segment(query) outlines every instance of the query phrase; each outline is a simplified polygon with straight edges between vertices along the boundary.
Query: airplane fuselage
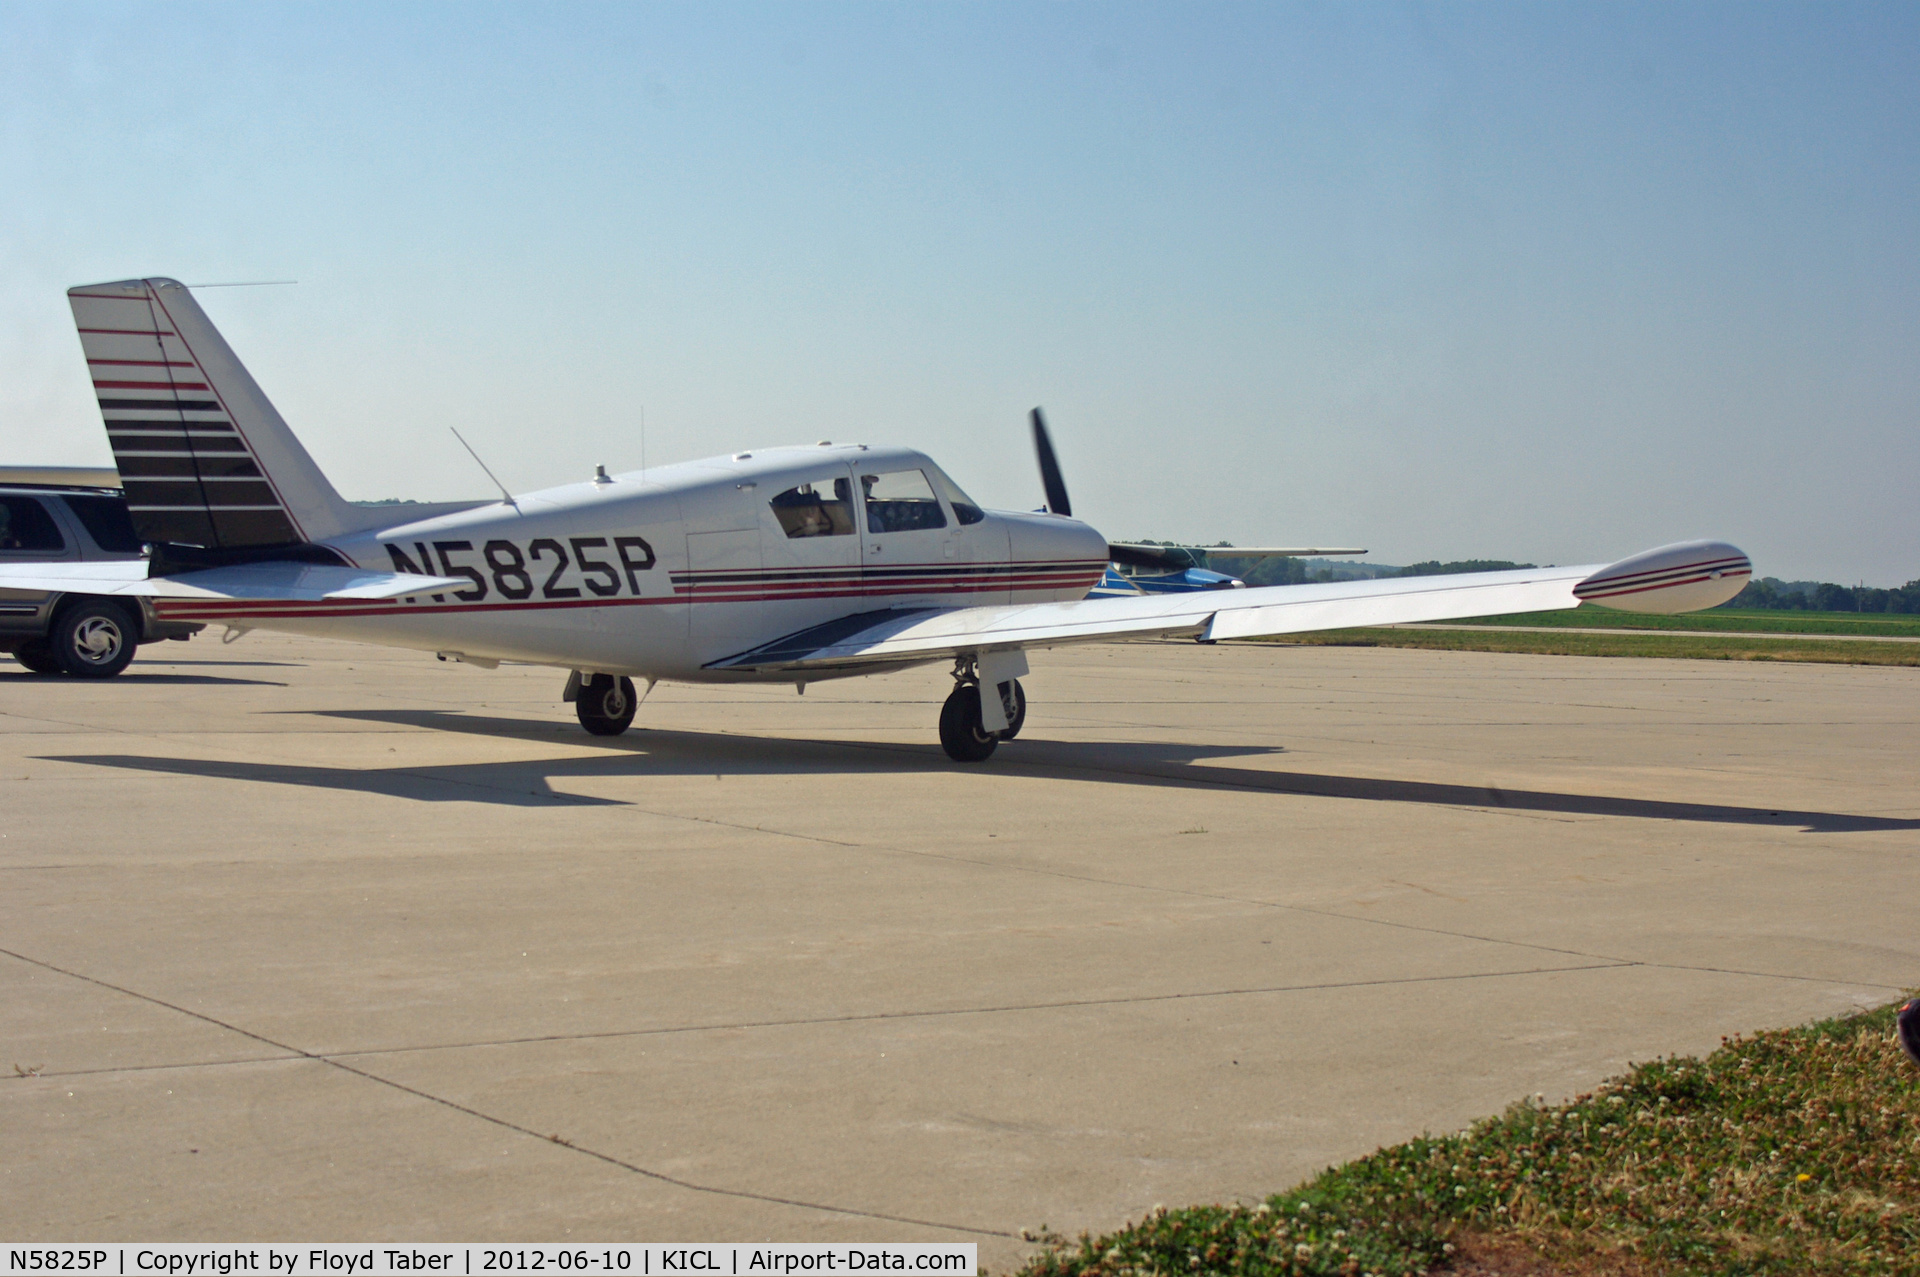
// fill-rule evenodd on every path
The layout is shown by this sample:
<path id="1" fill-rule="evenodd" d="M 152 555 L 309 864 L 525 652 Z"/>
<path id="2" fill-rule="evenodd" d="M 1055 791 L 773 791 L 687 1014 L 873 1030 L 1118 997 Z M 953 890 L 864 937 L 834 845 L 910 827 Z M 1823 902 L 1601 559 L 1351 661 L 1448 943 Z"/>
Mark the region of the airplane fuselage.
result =
<path id="1" fill-rule="evenodd" d="M 1090 526 L 1061 516 L 980 510 L 925 455 L 905 449 L 823 445 L 769 449 L 605 477 L 323 542 L 355 566 L 468 579 L 467 588 L 388 601 L 255 603 L 164 601 L 160 609 L 168 619 L 266 628 L 444 652 L 482 661 L 517 661 L 653 679 L 736 682 L 771 676 L 705 667 L 767 641 L 857 613 L 954 606 L 1053 602 L 1081 599 L 1106 568 L 1106 539 Z"/>

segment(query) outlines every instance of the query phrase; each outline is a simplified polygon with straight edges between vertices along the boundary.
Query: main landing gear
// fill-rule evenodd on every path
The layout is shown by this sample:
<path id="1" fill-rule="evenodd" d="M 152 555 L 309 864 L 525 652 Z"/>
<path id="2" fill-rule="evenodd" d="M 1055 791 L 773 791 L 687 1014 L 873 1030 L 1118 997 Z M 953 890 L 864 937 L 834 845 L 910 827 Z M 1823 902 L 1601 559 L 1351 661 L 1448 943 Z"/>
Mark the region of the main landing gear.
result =
<path id="1" fill-rule="evenodd" d="M 1024 657 L 1020 654 L 991 654 L 985 661 L 963 656 L 957 660 L 953 674 L 956 684 L 942 708 L 939 719 L 940 742 L 947 755 L 957 762 L 980 762 L 991 756 L 1001 741 L 1014 739 L 1023 727 L 1027 700 L 1016 675 L 1027 672 Z M 983 684 L 998 703 L 983 702 Z"/>
<path id="2" fill-rule="evenodd" d="M 625 676 L 616 677 L 602 673 L 583 676 L 576 674 L 577 688 L 570 683 L 578 719 L 587 732 L 602 736 L 616 736 L 626 731 L 634 719 L 639 701 L 633 681 Z"/>

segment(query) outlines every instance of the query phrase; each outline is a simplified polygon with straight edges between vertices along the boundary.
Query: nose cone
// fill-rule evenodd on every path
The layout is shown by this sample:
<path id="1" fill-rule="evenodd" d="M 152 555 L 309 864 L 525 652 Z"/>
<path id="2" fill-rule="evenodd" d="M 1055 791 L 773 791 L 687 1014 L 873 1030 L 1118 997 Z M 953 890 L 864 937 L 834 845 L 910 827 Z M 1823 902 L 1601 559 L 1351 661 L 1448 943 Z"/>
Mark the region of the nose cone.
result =
<path id="1" fill-rule="evenodd" d="M 1107 541 L 1103 534 L 1080 521 L 1056 515 L 995 512 L 993 517 L 1008 530 L 1010 563 L 1014 571 L 1013 602 L 1081 599 L 1105 572 L 1109 561 Z"/>

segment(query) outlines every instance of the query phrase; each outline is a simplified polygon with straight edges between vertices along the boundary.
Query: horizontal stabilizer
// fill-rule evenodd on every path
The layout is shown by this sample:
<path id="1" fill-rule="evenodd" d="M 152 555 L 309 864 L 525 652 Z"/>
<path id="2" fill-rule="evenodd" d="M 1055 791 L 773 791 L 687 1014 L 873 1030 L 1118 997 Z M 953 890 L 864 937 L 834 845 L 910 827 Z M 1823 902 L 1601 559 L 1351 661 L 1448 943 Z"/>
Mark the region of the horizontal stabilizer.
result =
<path id="1" fill-rule="evenodd" d="M 378 571 L 340 566 L 284 562 L 262 562 L 150 577 L 146 560 L 122 560 L 101 562 L 0 565 L 0 588 L 112 596 L 215 601 L 374 601 L 470 587 L 467 579 Z"/>

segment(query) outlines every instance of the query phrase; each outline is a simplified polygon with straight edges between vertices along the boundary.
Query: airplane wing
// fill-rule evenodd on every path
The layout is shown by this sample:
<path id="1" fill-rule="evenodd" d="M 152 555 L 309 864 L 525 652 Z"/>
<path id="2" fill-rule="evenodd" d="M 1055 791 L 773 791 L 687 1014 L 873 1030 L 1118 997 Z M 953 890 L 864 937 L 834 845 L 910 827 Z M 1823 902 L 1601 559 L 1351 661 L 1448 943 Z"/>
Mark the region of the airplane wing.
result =
<path id="1" fill-rule="evenodd" d="M 85 562 L 0 564 L 0 588 L 110 596 L 221 601 L 383 600 L 436 591 L 471 588 L 467 579 L 379 571 L 330 565 L 289 562 L 260 562 L 150 577 L 146 559 Z"/>
<path id="2" fill-rule="evenodd" d="M 1269 547 L 1204 546 L 1195 547 L 1211 557 L 1235 559 L 1248 559 L 1272 557 L 1322 557 L 1367 554 L 1365 548 Z M 1149 553 L 1171 549 L 1186 549 L 1190 547 L 1155 546 L 1142 543 L 1111 543 L 1111 548 L 1140 551 Z"/>
<path id="3" fill-rule="evenodd" d="M 1421 577 L 1379 579 L 1030 605 L 864 612 L 797 633 L 707 666 L 713 669 L 826 672 L 880 664 L 908 664 L 985 651 L 1064 645 L 1123 637 L 1185 635 L 1211 640 L 1573 608 L 1588 600 L 1624 610 L 1669 613 L 1712 607 L 1735 596 L 1751 574 L 1750 560 L 1736 548 L 1719 542 L 1694 542 L 1660 548 L 1614 564 Z"/>

